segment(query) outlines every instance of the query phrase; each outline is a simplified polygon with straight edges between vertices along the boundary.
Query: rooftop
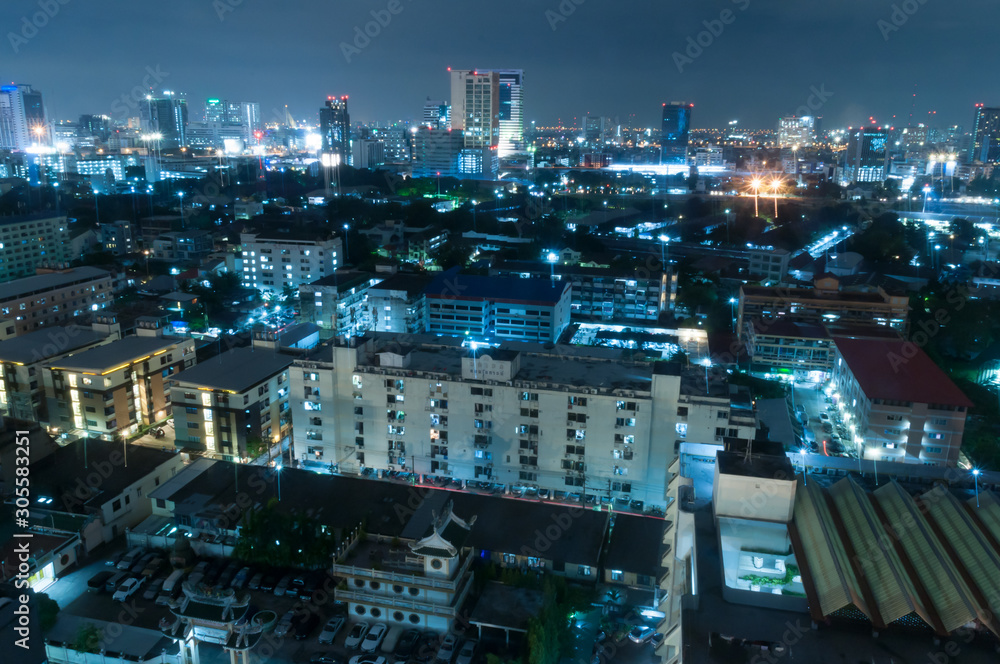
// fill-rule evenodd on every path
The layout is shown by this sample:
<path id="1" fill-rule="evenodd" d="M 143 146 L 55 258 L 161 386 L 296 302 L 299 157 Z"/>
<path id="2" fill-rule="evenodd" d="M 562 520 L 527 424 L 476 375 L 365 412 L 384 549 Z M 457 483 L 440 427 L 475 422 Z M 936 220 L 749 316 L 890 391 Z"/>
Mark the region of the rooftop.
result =
<path id="1" fill-rule="evenodd" d="M 424 292 L 429 284 L 435 279 L 431 276 L 420 274 L 415 274 L 397 273 L 382 281 L 371 288 L 369 296 L 373 295 L 372 291 L 400 291 L 404 292 L 409 296 L 418 295 Z"/>
<path id="2" fill-rule="evenodd" d="M 455 300 L 483 300 L 551 306 L 559 302 L 565 291 L 571 287 L 567 282 L 554 282 L 547 279 L 525 279 L 506 277 L 490 277 L 475 275 L 462 274 L 453 269 L 439 274 L 427 288 L 426 293 L 429 298 Z"/>
<path id="3" fill-rule="evenodd" d="M 241 393 L 283 371 L 292 364 L 294 358 L 278 353 L 272 349 L 256 348 L 235 348 L 205 362 L 197 364 L 172 377 L 176 385 L 191 385 Z"/>
<path id="4" fill-rule="evenodd" d="M 768 479 L 792 481 L 795 477 L 795 471 L 789 458 L 785 455 L 776 455 L 754 454 L 746 455 L 737 452 L 719 451 L 717 455 L 718 472 L 722 474 L 737 475 L 762 479 Z"/>
<path id="5" fill-rule="evenodd" d="M 4 301 L 24 297 L 77 283 L 106 278 L 111 278 L 111 274 L 104 270 L 89 266 L 85 266 L 58 272 L 54 272 L 21 278 L 0 285 L 0 301 Z"/>
<path id="6" fill-rule="evenodd" d="M 379 278 L 373 273 L 349 270 L 336 270 L 333 274 L 327 275 L 309 283 L 310 286 L 332 286 L 339 290 L 349 289 Z"/>
<path id="7" fill-rule="evenodd" d="M 0 215 L 0 225 L 12 225 L 16 224 L 50 220 L 59 221 L 65 223 L 67 219 L 66 215 L 56 215 L 48 213 L 39 213 L 27 215 Z"/>
<path id="8" fill-rule="evenodd" d="M 837 348 L 868 399 L 878 399 L 916 403 L 949 405 L 969 408 L 974 405 L 923 350 L 904 340 L 854 339 L 839 337 L 834 340 Z"/>
<path id="9" fill-rule="evenodd" d="M 129 336 L 111 343 L 89 349 L 77 354 L 49 363 L 54 368 L 75 371 L 94 372 L 103 374 L 144 357 L 179 344 L 182 340 L 151 336 Z"/>
<path id="10" fill-rule="evenodd" d="M 106 334 L 93 331 L 90 327 L 74 326 L 54 326 L 32 332 L 0 342 L 0 361 L 29 364 L 45 360 L 87 346 L 97 343 L 107 338 Z"/>
<path id="11" fill-rule="evenodd" d="M 161 631 L 137 627 L 128 623 L 103 621 L 90 617 L 77 616 L 61 612 L 56 623 L 45 636 L 46 642 L 71 647 L 78 641 L 81 629 L 88 624 L 92 625 L 100 631 L 99 643 L 106 644 L 106 648 L 101 651 L 101 660 L 105 657 L 115 660 L 145 661 L 154 658 L 158 658 L 162 652 L 173 654 L 178 653 L 179 643 L 165 635 Z"/>
<path id="12" fill-rule="evenodd" d="M 615 515 L 603 565 L 610 569 L 626 571 L 653 577 L 659 576 L 662 571 L 661 564 L 661 557 L 664 549 L 663 538 L 667 522 L 661 519 L 638 515 L 619 513 Z"/>

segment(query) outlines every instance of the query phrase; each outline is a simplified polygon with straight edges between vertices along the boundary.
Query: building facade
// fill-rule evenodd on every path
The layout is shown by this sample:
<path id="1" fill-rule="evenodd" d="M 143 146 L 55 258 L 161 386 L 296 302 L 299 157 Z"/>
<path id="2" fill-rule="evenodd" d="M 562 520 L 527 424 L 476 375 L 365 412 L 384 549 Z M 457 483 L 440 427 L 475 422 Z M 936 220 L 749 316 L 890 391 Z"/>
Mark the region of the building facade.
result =
<path id="1" fill-rule="evenodd" d="M 103 310 L 113 303 L 116 280 L 111 273 L 92 267 L 81 267 L 57 272 L 52 272 L 19 279 L 0 285 L 0 339 L 7 339 L 49 326 L 62 324 L 82 315 Z"/>
<path id="2" fill-rule="evenodd" d="M 687 153 L 691 123 L 692 104 L 684 102 L 663 103 L 661 130 L 661 164 L 669 164 L 682 165 L 687 163 Z"/>
<path id="3" fill-rule="evenodd" d="M 323 329 L 332 331 L 336 336 L 354 336 L 362 333 L 371 327 L 373 314 L 368 305 L 368 290 L 380 281 L 376 275 L 369 273 L 340 270 L 330 275 L 299 287 L 300 307 L 302 320 L 314 323 Z"/>
<path id="4" fill-rule="evenodd" d="M 241 237 L 242 253 L 242 285 L 279 294 L 286 288 L 297 289 L 302 285 L 332 274 L 342 263 L 342 238 L 315 239 L 315 235 L 300 235 L 277 233 L 242 233 Z"/>
<path id="5" fill-rule="evenodd" d="M 410 334 L 421 334 L 426 332 L 429 324 L 426 297 L 424 291 L 432 280 L 424 275 L 412 274 L 395 274 L 368 289 L 368 300 L 372 318 L 372 332 L 390 332 Z"/>
<path id="6" fill-rule="evenodd" d="M 66 217 L 47 214 L 40 215 L 0 217 L 0 281 L 7 281 L 33 275 L 38 267 L 63 268 L 75 257 L 71 253 L 68 221 Z"/>
<path id="7" fill-rule="evenodd" d="M 329 96 L 323 108 L 319 111 L 323 153 L 330 155 L 330 165 L 351 164 L 353 160 L 353 155 L 351 147 L 351 126 L 348 108 L 348 96 L 344 95 L 340 97 Z"/>

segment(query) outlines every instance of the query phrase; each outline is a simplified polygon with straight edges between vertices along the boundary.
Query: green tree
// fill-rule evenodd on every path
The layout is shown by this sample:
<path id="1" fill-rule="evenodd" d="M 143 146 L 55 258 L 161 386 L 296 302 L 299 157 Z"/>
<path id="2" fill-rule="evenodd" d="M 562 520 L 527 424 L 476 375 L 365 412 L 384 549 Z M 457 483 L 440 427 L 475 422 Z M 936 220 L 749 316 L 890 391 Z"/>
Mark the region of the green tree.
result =
<path id="1" fill-rule="evenodd" d="M 77 632 L 73 645 L 73 649 L 80 652 L 89 653 L 99 653 L 102 633 L 93 623 L 88 622 L 82 625 Z"/>
<path id="2" fill-rule="evenodd" d="M 43 633 L 46 632 L 54 626 L 60 610 L 58 603 L 45 593 L 38 593 L 36 596 L 36 607 L 39 617 L 40 623 Z"/>

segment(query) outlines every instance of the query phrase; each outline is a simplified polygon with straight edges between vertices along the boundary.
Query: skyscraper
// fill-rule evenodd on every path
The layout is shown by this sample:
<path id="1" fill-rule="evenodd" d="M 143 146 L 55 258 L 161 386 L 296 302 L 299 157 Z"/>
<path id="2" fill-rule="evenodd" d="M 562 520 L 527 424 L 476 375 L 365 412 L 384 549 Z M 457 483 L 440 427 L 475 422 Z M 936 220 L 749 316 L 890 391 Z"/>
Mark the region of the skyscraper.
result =
<path id="1" fill-rule="evenodd" d="M 351 128 L 348 107 L 348 95 L 339 97 L 329 96 L 324 107 L 320 109 L 320 129 L 323 142 L 322 151 L 330 155 L 336 155 L 339 162 L 331 161 L 331 163 L 351 164 L 353 160 L 351 145 Z"/>
<path id="2" fill-rule="evenodd" d="M 0 149 L 24 150 L 34 144 L 47 143 L 49 139 L 41 93 L 32 89 L 30 85 L 13 84 L 0 87 Z"/>
<path id="3" fill-rule="evenodd" d="M 205 123 L 234 127 L 239 125 L 242 129 L 242 136 L 245 143 L 249 145 L 255 142 L 255 135 L 261 128 L 259 104 L 255 102 L 228 101 L 215 98 L 206 99 Z"/>
<path id="4" fill-rule="evenodd" d="M 849 129 L 849 139 L 842 181 L 846 183 L 861 182 L 881 182 L 886 179 L 888 170 L 888 128 L 869 126 Z"/>
<path id="5" fill-rule="evenodd" d="M 145 104 L 139 104 L 141 130 L 148 133 L 156 133 L 160 135 L 160 147 L 179 147 L 187 145 L 187 138 L 186 133 L 188 121 L 188 111 L 186 99 L 180 94 L 165 89 L 161 97 L 148 96 Z"/>
<path id="6" fill-rule="evenodd" d="M 463 149 L 459 159 L 459 171 L 464 174 L 492 177 L 498 169 L 499 117 L 499 74 L 495 72 L 479 72 L 475 70 L 451 70 L 451 129 L 462 132 L 463 140 Z"/>
<path id="7" fill-rule="evenodd" d="M 812 116 L 793 116 L 778 118 L 778 146 L 783 148 L 812 145 L 816 139 L 815 122 L 816 118 Z"/>
<path id="8" fill-rule="evenodd" d="M 432 100 L 428 97 L 424 105 L 421 125 L 434 129 L 448 129 L 450 125 L 451 107 L 447 102 L 438 100 Z"/>
<path id="9" fill-rule="evenodd" d="M 684 102 L 663 103 L 663 112 L 661 134 L 661 164 L 686 164 L 689 139 L 692 104 Z"/>
<path id="10" fill-rule="evenodd" d="M 974 125 L 970 161 L 989 163 L 1000 163 L 1000 108 L 992 107 L 986 107 L 982 104 L 977 104 Z"/>
<path id="11" fill-rule="evenodd" d="M 523 69 L 502 69 L 484 70 L 480 69 L 478 73 L 490 73 L 494 72 L 498 74 L 498 92 L 499 96 L 498 115 L 499 138 L 498 143 L 498 156 L 503 157 L 520 150 L 524 149 L 523 81 Z"/>

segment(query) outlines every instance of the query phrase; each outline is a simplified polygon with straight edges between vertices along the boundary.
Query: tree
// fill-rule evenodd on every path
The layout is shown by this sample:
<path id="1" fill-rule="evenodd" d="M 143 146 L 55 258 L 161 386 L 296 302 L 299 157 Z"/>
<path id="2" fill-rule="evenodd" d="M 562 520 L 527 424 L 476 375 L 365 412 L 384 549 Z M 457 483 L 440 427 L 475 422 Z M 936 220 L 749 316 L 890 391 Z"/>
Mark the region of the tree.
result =
<path id="1" fill-rule="evenodd" d="M 45 593 L 38 593 L 36 596 L 36 607 L 39 617 L 40 623 L 43 633 L 46 632 L 54 626 L 60 609 L 58 603 Z"/>
<path id="2" fill-rule="evenodd" d="M 82 625 L 77 632 L 72 648 L 78 652 L 89 653 L 98 653 L 100 649 L 102 632 L 92 623 L 89 622 Z"/>

